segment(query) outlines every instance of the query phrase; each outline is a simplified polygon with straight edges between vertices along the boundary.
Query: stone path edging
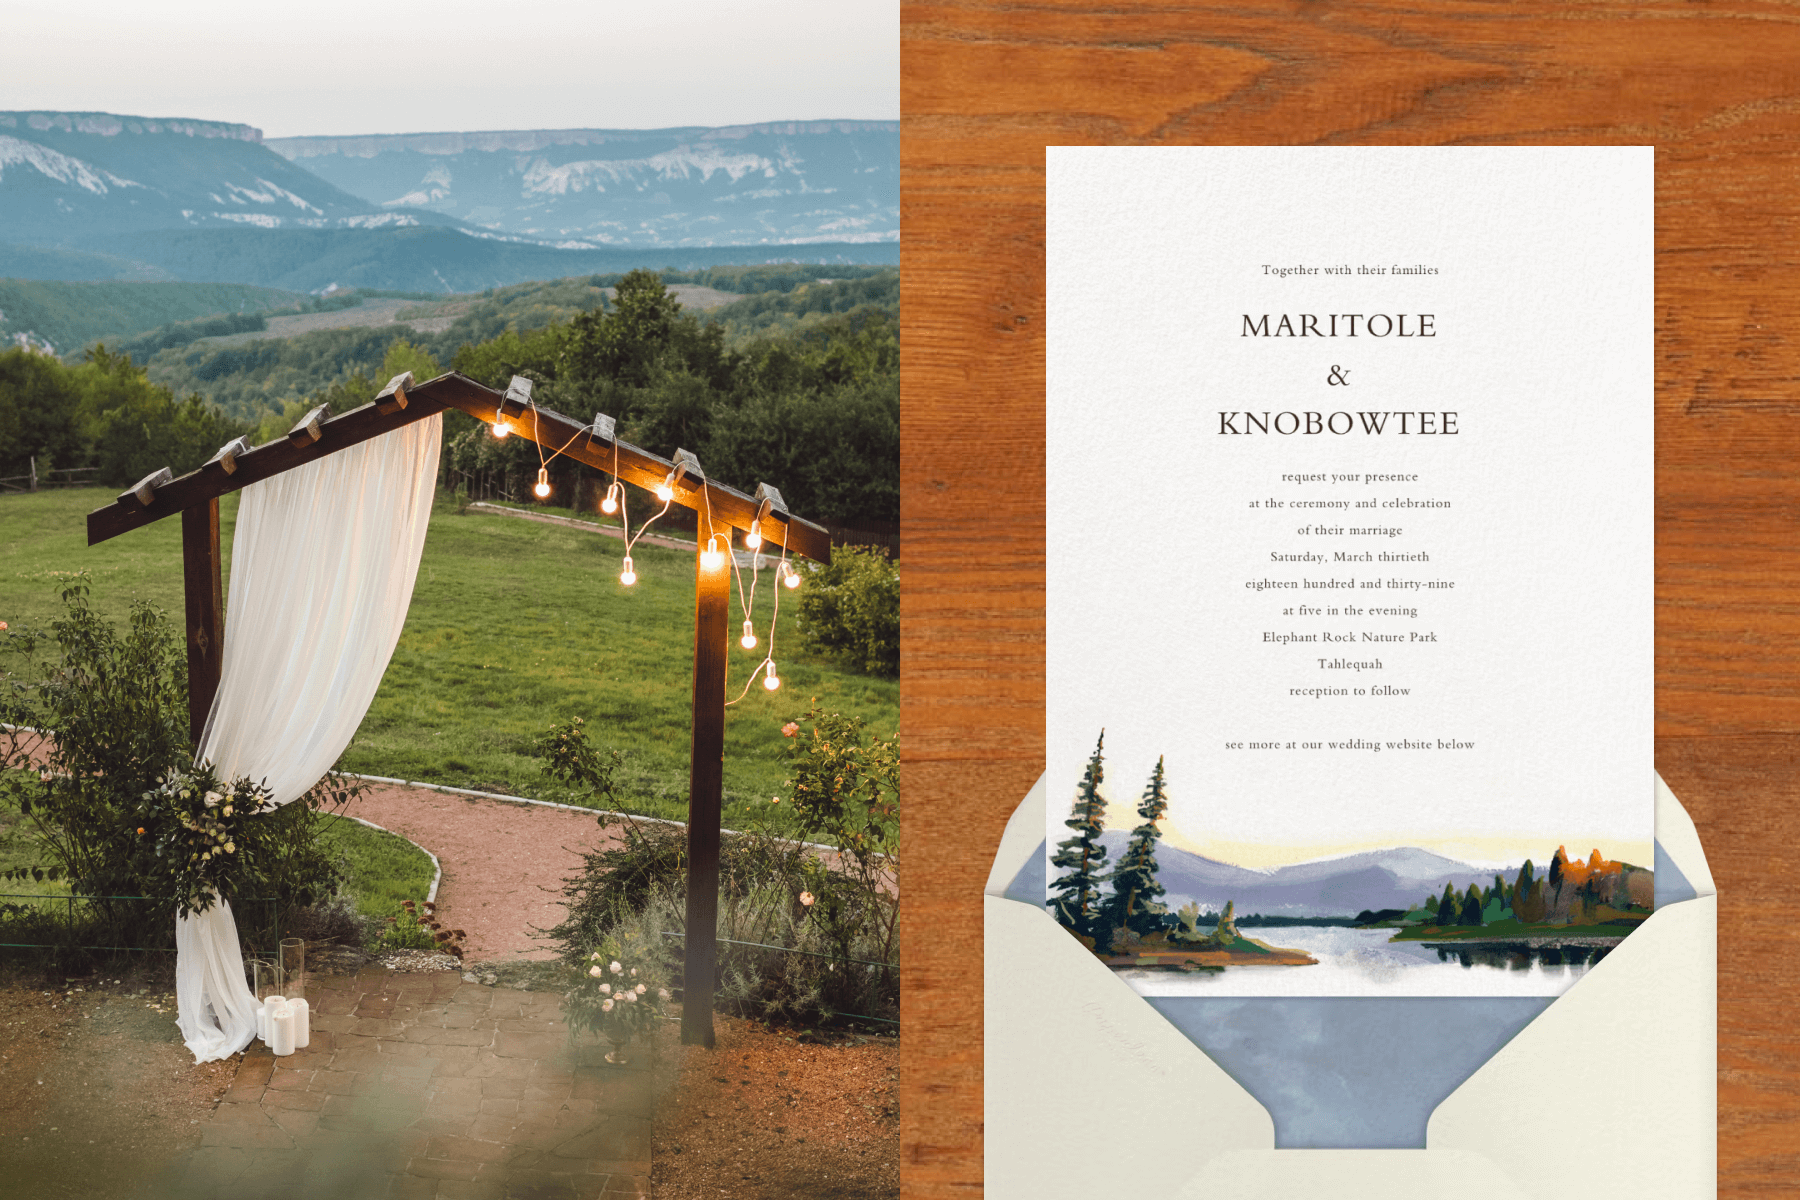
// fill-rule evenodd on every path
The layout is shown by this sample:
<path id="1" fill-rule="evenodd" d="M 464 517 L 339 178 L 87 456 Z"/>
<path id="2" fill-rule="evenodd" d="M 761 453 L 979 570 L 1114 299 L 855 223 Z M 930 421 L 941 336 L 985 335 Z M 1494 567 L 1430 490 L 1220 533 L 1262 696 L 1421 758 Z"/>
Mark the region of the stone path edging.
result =
<path id="1" fill-rule="evenodd" d="M 400 834 L 362 818 L 344 814 L 345 818 L 356 822 L 371 829 L 388 834 L 407 842 L 430 858 L 434 866 L 434 875 L 425 899 L 426 903 L 435 903 L 443 873 L 442 867 L 437 856 L 431 851 L 417 842 Z"/>

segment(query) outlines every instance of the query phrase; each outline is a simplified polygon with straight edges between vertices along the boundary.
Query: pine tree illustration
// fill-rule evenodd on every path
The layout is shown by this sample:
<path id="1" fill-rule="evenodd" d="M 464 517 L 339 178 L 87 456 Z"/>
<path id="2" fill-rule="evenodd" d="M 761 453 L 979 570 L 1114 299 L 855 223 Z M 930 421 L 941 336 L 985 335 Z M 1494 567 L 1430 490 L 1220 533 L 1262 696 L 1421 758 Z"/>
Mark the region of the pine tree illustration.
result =
<path id="1" fill-rule="evenodd" d="M 1138 805 L 1137 813 L 1145 822 L 1132 831 L 1131 838 L 1110 878 L 1114 890 L 1106 905 L 1104 920 L 1108 929 L 1123 927 L 1141 935 L 1155 932 L 1163 927 L 1162 917 L 1168 910 L 1156 899 L 1165 893 L 1157 878 L 1156 846 L 1161 837 L 1158 822 L 1166 813 L 1167 805 L 1163 759 L 1160 757 Z"/>
<path id="2" fill-rule="evenodd" d="M 1076 933 L 1096 937 L 1096 950 L 1104 951 L 1106 938 L 1099 917 L 1101 870 L 1107 851 L 1099 841 L 1107 805 L 1098 788 L 1103 780 L 1103 730 L 1083 774 L 1069 819 L 1063 823 L 1075 833 L 1059 844 L 1051 863 L 1064 871 L 1050 882 L 1053 910 L 1058 923 Z"/>

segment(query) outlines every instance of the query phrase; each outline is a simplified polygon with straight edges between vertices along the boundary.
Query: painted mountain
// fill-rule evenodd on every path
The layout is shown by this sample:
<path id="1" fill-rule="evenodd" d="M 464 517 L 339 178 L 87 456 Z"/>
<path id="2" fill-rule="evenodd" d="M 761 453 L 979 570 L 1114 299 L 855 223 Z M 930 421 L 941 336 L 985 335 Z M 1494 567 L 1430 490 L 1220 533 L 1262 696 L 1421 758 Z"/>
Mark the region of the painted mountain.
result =
<path id="1" fill-rule="evenodd" d="M 898 122 L 820 121 L 642 131 L 585 129 L 269 139 L 266 147 L 383 212 L 430 211 L 497 234 L 529 237 L 567 246 L 703 246 L 898 241 Z"/>
<path id="2" fill-rule="evenodd" d="M 1510 881 L 1517 873 L 1517 863 L 1500 871 L 1480 868 L 1416 848 L 1404 847 L 1363 853 L 1264 870 L 1232 866 L 1162 843 L 1157 850 L 1158 878 L 1166 890 L 1165 902 L 1173 909 L 1190 900 L 1213 912 L 1234 901 L 1237 913 L 1290 916 L 1353 916 L 1364 910 L 1411 909 L 1427 896 L 1441 893 L 1447 880 L 1461 892 L 1471 884 L 1489 886 L 1498 872 Z M 1100 837 L 1108 852 L 1108 863 L 1118 862 L 1130 836 L 1125 831 L 1108 831 Z"/>

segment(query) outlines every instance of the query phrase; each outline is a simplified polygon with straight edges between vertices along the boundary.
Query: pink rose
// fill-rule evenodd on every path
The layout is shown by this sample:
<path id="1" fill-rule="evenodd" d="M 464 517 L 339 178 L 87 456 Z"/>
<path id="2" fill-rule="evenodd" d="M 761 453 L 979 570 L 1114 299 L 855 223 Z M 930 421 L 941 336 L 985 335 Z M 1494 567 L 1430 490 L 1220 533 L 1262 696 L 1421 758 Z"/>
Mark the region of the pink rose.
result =
<path id="1" fill-rule="evenodd" d="M 797 722 L 790 722 L 783 726 L 781 731 L 784 737 L 793 737 L 799 731 L 799 726 Z M 4 624 L 0 624 L 0 629 L 4 628 Z"/>

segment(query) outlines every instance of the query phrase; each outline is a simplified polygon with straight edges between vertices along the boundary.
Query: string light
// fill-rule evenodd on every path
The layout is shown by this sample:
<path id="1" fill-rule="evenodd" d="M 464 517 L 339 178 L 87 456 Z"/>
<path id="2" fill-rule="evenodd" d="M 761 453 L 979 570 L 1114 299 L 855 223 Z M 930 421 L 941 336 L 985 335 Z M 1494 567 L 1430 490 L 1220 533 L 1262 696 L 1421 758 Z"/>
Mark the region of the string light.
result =
<path id="1" fill-rule="evenodd" d="M 783 578 L 783 582 L 788 589 L 797 589 L 800 585 L 800 576 L 793 566 L 788 563 L 784 559 L 778 565 L 778 572 Z"/>
<path id="2" fill-rule="evenodd" d="M 662 501 L 666 504 L 672 500 L 673 496 L 673 490 L 668 480 L 667 480 L 655 486 L 654 493 L 658 499 Z"/>
<path id="3" fill-rule="evenodd" d="M 552 490 L 547 478 L 547 467 L 541 466 L 534 489 L 535 495 L 541 499 L 548 497 Z"/>
<path id="4" fill-rule="evenodd" d="M 619 507 L 619 494 L 622 489 L 622 485 L 616 481 L 610 485 L 599 509 L 604 513 L 610 515 L 618 511 Z"/>
<path id="5" fill-rule="evenodd" d="M 513 431 L 510 422 L 502 415 L 497 415 L 492 427 L 493 436 L 497 439 L 504 439 Z"/>
<path id="6" fill-rule="evenodd" d="M 701 552 L 700 558 L 703 569 L 711 571 L 720 569 L 724 564 L 724 552 L 719 549 L 720 535 L 714 534 L 708 537 L 706 549 Z"/>
<path id="7" fill-rule="evenodd" d="M 739 643 L 746 649 L 753 649 L 758 645 L 758 640 L 753 630 L 752 620 L 747 618 L 743 623 L 743 633 Z"/>
<path id="8" fill-rule="evenodd" d="M 744 543 L 747 548 L 753 550 L 759 549 L 763 540 L 759 531 L 753 527 L 744 535 Z"/>
<path id="9" fill-rule="evenodd" d="M 763 680 L 765 689 L 772 692 L 780 688 L 781 682 L 777 674 L 774 660 L 770 658 L 765 660 L 766 672 Z"/>
<path id="10" fill-rule="evenodd" d="M 619 577 L 622 584 L 628 587 L 636 583 L 637 576 L 633 568 L 633 561 L 631 556 L 628 554 L 623 557 L 621 573 Z"/>

